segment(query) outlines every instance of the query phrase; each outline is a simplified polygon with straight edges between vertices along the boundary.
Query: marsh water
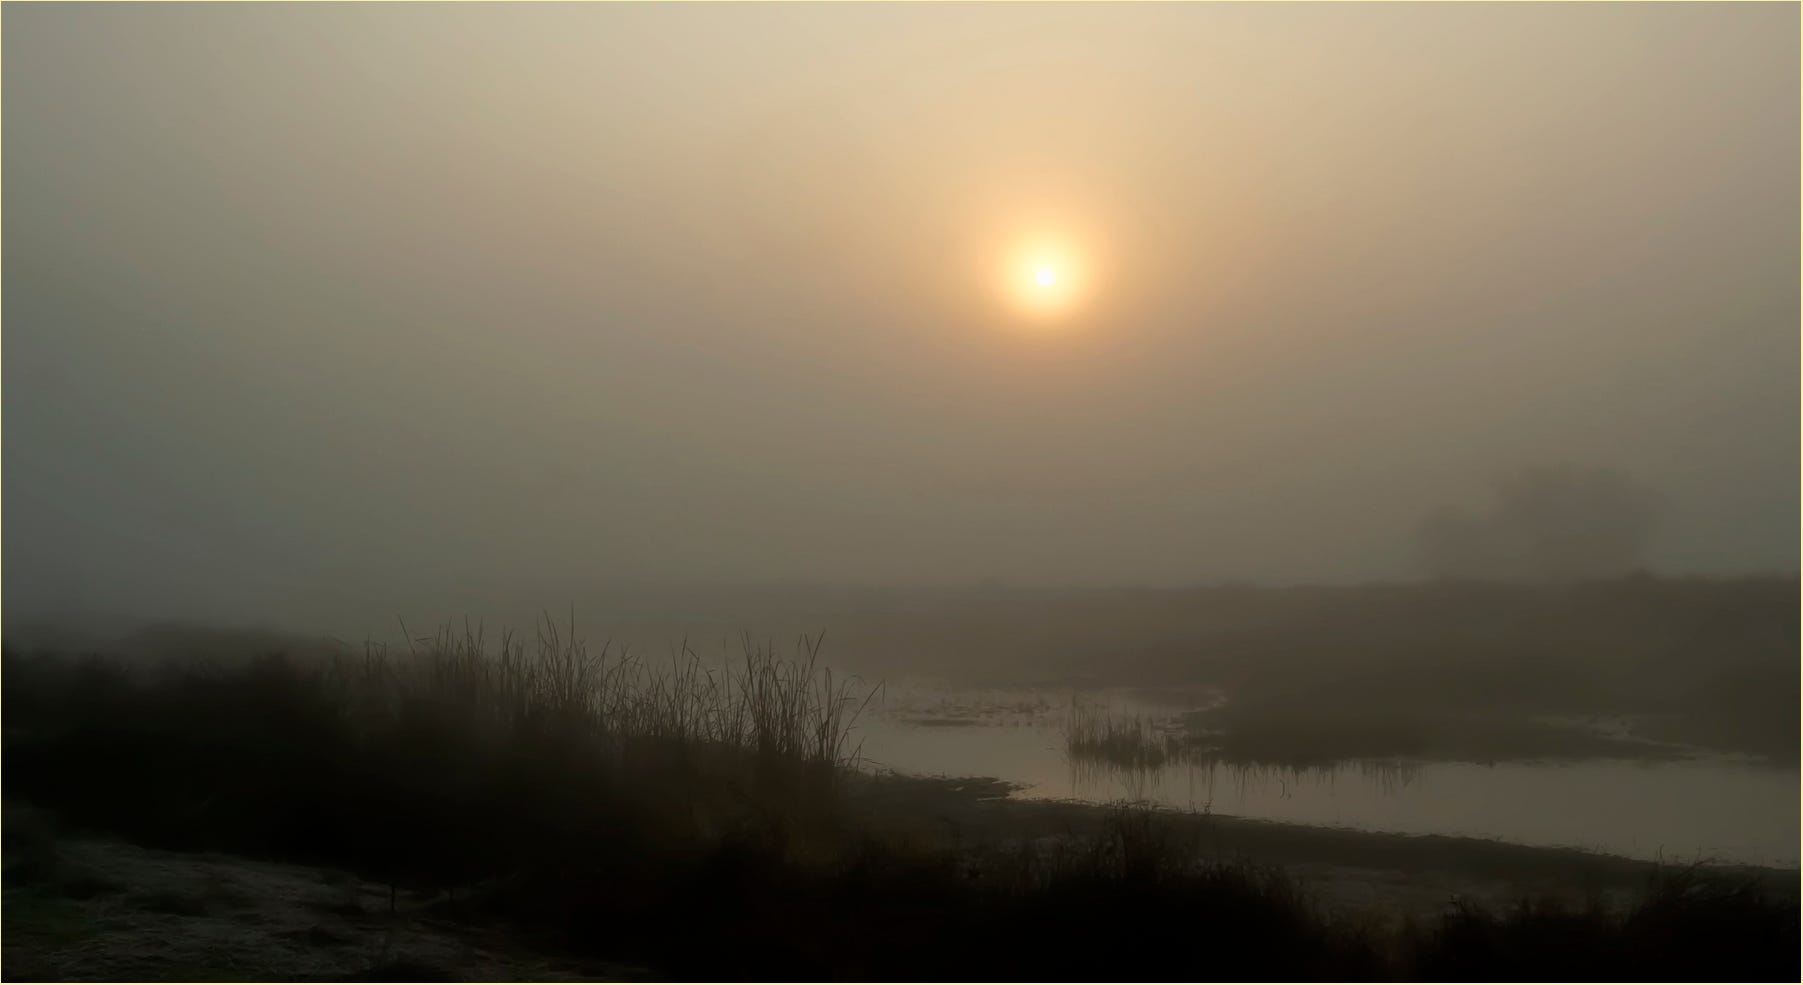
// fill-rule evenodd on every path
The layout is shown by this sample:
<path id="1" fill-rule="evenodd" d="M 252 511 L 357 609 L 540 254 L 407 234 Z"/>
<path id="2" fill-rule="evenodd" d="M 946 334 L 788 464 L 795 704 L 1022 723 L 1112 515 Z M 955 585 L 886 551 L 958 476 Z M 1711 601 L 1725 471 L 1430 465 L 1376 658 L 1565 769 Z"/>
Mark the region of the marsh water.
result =
<path id="1" fill-rule="evenodd" d="M 1638 858 L 1798 867 L 1799 775 L 1797 768 L 1694 751 L 1652 758 L 1550 758 L 1483 763 L 1429 759 L 1347 760 L 1305 766 L 1216 762 L 1179 757 L 1155 766 L 1128 765 L 1073 753 L 1067 738 L 1074 707 L 1090 707 L 1174 728 L 1183 714 L 1223 700 L 1210 693 L 1048 688 L 960 691 L 916 683 L 889 686 L 859 721 L 855 735 L 863 761 L 872 768 L 927 775 L 993 777 L 1018 785 L 1014 796 L 1105 803 L 1127 800 L 1242 817 L 1400 833 L 1472 836 L 1532 845 L 1571 847 Z"/>

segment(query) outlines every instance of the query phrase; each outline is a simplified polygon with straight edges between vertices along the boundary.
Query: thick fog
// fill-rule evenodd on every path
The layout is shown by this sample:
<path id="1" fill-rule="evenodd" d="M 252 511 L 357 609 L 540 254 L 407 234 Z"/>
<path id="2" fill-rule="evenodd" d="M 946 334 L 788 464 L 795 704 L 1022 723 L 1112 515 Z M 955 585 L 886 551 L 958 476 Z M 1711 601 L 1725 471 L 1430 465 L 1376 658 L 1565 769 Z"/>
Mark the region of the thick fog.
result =
<path id="1" fill-rule="evenodd" d="M 4 12 L 4 584 L 7 613 L 76 609 L 295 623 L 438 604 L 447 612 L 530 599 L 557 606 L 621 584 L 1078 585 L 1349 581 L 1511 570 L 1504 561 L 1458 565 L 1547 480 L 1581 489 L 1603 518 L 1605 558 L 1673 574 L 1796 571 L 1798 552 L 1799 11 L 1792 5 L 104 5 L 15 5 Z M 1023 309 L 993 275 L 1018 240 L 1050 228 L 1078 259 L 1084 296 L 1052 318 Z"/>

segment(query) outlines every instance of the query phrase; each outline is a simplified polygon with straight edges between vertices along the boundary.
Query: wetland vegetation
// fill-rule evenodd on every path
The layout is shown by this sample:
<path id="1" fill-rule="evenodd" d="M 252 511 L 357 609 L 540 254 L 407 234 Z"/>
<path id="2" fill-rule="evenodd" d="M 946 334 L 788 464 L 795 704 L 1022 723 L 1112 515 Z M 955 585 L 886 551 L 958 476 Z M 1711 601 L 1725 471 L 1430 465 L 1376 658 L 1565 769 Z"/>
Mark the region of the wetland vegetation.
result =
<path id="1" fill-rule="evenodd" d="M 1637 868 L 1612 876 L 1613 896 L 1543 894 L 1400 912 L 1324 898 L 1289 866 L 1220 848 L 1220 836 L 1152 808 L 1120 806 L 1060 820 L 990 810 L 982 800 L 860 770 L 855 725 L 878 698 L 875 682 L 831 674 L 813 640 L 788 653 L 746 639 L 730 661 L 705 660 L 683 645 L 659 660 L 587 644 L 547 618 L 531 637 L 446 629 L 407 648 L 151 661 L 6 653 L 7 799 L 57 833 L 39 843 L 8 843 L 8 928 L 26 931 L 8 954 L 9 970 L 53 967 L 79 978 L 79 933 L 56 922 L 98 898 L 146 899 L 144 887 L 109 889 L 59 868 L 58 857 L 94 857 L 93 838 L 123 838 L 145 851 L 212 852 L 341 872 L 370 889 L 356 905 L 358 927 L 437 921 L 414 948 L 423 953 L 458 935 L 504 933 L 513 948 L 615 975 L 761 977 L 1107 977 L 1127 940 L 1189 939 L 1134 966 L 1154 977 L 1331 978 L 1452 976 L 1505 967 L 1531 978 L 1586 968 L 1603 977 L 1719 967 L 1724 943 L 1748 975 L 1795 971 L 1795 888 L 1767 870 Z M 1166 759 L 1215 753 L 1147 722 L 1084 712 L 1079 704 L 1067 732 L 1074 751 L 1151 767 Z M 1041 934 L 1094 943 L 1087 956 L 1012 947 L 1007 942 Z M 374 958 L 357 976 L 385 973 Z"/>

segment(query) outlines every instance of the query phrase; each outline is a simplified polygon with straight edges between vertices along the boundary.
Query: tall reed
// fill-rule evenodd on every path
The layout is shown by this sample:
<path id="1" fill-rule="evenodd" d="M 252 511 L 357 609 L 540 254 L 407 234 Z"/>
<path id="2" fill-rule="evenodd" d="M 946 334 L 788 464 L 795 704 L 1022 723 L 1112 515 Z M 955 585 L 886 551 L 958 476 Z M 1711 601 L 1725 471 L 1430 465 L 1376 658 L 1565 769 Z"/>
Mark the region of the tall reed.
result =
<path id="1" fill-rule="evenodd" d="M 366 729 L 411 716 L 432 715 L 492 737 L 551 728 L 620 753 L 648 744 L 744 754 L 760 760 L 831 769 L 855 765 L 858 750 L 849 743 L 852 727 L 877 690 L 820 665 L 821 637 L 800 637 L 794 658 L 785 656 L 774 646 L 743 636 L 739 657 L 710 664 L 683 641 L 665 661 L 653 661 L 607 643 L 593 650 L 576 631 L 573 617 L 561 626 L 547 614 L 542 617 L 531 640 L 508 630 L 491 652 L 483 627 L 443 625 L 432 636 L 409 636 L 404 653 L 370 643 L 359 653 L 339 652 L 322 667 L 325 685 L 344 701 L 354 721 Z"/>

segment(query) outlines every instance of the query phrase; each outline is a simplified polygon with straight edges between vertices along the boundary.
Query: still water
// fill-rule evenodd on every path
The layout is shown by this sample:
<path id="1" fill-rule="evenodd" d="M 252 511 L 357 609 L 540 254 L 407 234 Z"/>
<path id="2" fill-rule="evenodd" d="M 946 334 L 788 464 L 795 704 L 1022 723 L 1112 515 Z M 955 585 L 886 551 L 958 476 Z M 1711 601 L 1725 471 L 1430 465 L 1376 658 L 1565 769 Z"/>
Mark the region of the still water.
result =
<path id="1" fill-rule="evenodd" d="M 1019 784 L 1018 797 L 1107 802 L 1136 799 L 1176 808 L 1253 818 L 1401 833 L 1461 835 L 1681 862 L 1699 860 L 1797 867 L 1799 855 L 1799 771 L 1713 757 L 1658 761 L 1603 759 L 1504 762 L 1491 765 L 1433 761 L 1340 764 L 1329 768 L 1300 770 L 1173 763 L 1155 771 L 1125 771 L 1067 756 L 1063 728 L 1072 693 L 1030 690 L 953 693 L 914 689 L 889 694 L 860 720 L 854 737 L 866 765 L 914 774 L 993 777 Z M 1159 710 L 1159 702 L 1118 692 L 1096 692 L 1088 697 L 1119 708 Z"/>

